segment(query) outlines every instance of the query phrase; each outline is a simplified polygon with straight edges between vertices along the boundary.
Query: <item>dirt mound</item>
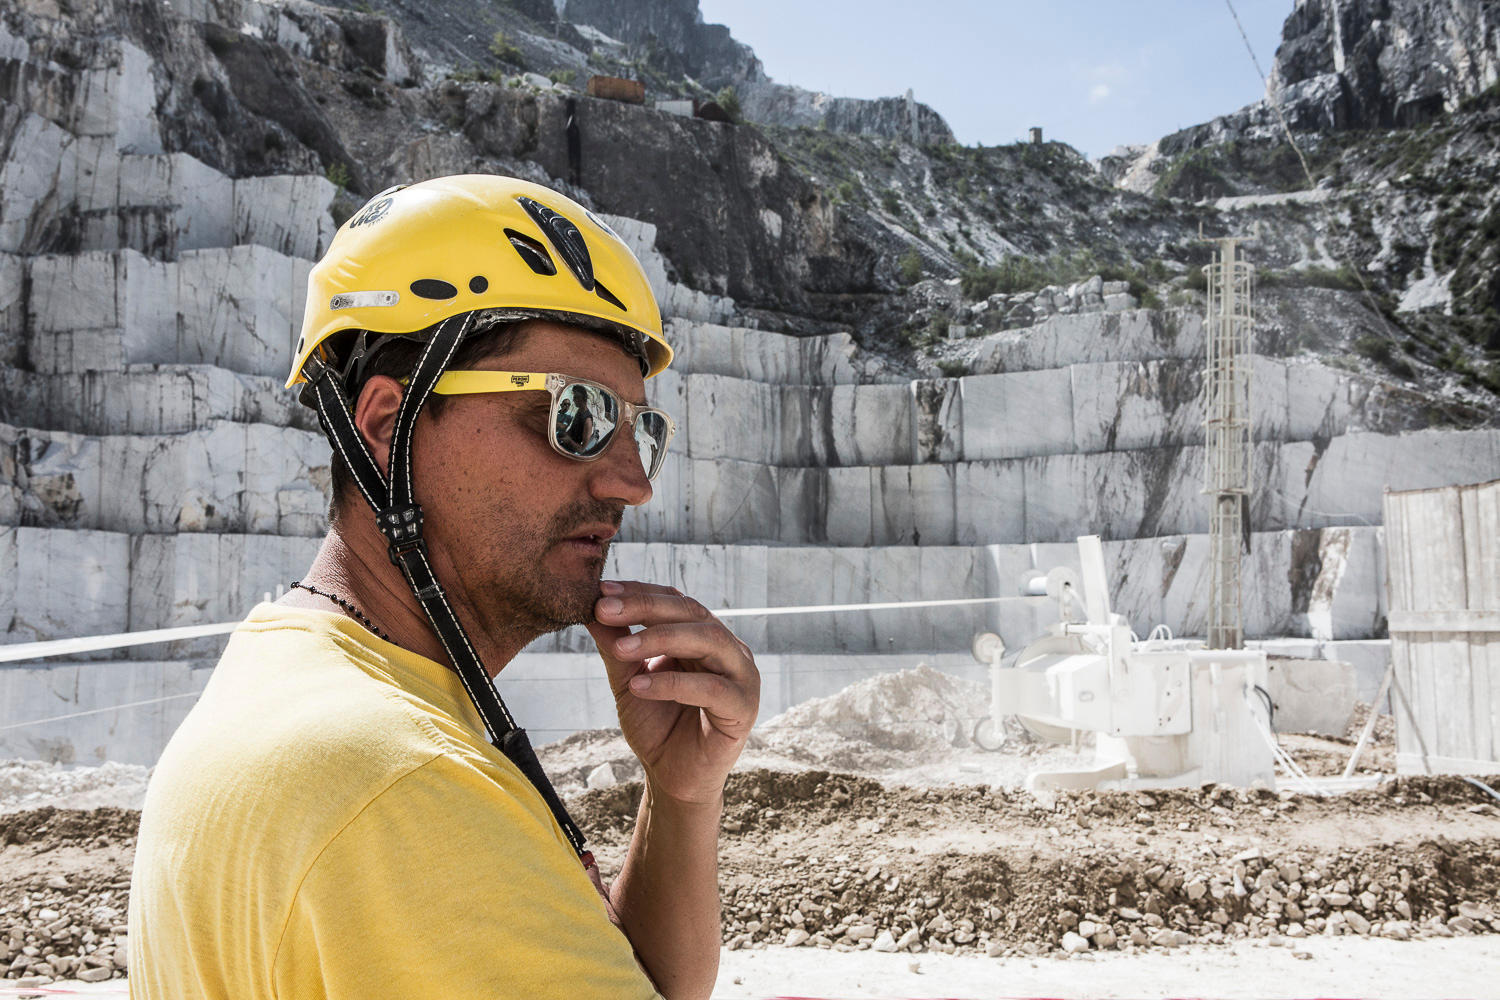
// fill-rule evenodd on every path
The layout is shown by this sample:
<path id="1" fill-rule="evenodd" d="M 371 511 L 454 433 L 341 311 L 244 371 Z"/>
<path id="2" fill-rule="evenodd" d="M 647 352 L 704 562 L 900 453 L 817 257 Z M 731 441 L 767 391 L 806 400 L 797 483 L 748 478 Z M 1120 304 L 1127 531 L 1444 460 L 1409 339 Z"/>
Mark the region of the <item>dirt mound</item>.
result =
<path id="1" fill-rule="evenodd" d="M 919 664 L 916 668 L 867 678 L 827 697 L 806 701 L 765 722 L 763 732 L 768 739 L 789 731 L 819 730 L 884 750 L 909 751 L 948 748 L 967 745 L 975 719 L 987 712 L 989 693 L 986 687 Z"/>
<path id="2" fill-rule="evenodd" d="M 66 810 L 47 807 L 41 809 L 0 815 L 0 847 L 10 844 L 24 844 L 46 850 L 62 846 L 95 842 L 118 843 L 134 842 L 139 825 L 140 815 L 139 811 L 115 808 L 103 808 L 91 810 Z"/>

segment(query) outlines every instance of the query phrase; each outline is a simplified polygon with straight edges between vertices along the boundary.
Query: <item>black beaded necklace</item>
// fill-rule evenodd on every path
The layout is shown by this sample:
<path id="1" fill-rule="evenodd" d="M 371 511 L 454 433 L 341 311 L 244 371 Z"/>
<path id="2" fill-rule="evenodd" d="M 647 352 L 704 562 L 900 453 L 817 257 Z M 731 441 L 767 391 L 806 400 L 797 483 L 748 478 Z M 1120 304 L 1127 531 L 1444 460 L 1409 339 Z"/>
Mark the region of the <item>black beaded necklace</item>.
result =
<path id="1" fill-rule="evenodd" d="M 313 594 L 333 601 L 351 615 L 368 630 L 386 642 L 392 642 L 389 636 L 372 622 L 367 616 L 351 603 L 336 594 L 320 590 L 299 580 L 291 582 L 289 587 L 293 589 L 303 589 Z"/>

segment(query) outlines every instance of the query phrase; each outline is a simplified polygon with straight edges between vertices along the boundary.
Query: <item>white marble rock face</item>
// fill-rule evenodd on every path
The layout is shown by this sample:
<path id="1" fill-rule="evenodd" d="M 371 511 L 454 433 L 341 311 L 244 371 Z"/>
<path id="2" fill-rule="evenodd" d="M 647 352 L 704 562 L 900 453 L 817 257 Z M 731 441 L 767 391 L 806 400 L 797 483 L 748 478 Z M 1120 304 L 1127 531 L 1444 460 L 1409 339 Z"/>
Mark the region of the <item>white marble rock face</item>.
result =
<path id="1" fill-rule="evenodd" d="M 0 642 L 11 643 L 126 631 L 130 624 L 128 610 L 131 556 L 128 536 L 106 532 L 7 526 L 0 528 L 0 605 L 12 609 L 7 629 L 0 636 Z"/>
<path id="2" fill-rule="evenodd" d="M 133 435 L 90 436 L 58 432 L 24 431 L 0 425 L 0 442 L 9 441 L 22 459 L 8 484 L 33 523 L 132 533 L 236 532 L 322 535 L 322 523 L 309 524 L 303 514 L 324 505 L 324 487 L 328 481 L 329 450 L 321 433 L 269 425 L 215 421 L 200 430 L 161 436 Z M 283 508 L 295 514 L 293 523 L 282 523 Z M 310 496 L 296 503 L 288 495 L 300 491 Z"/>
<path id="3" fill-rule="evenodd" d="M 0 726 L 56 716 L 61 712 L 97 712 L 41 725 L 29 725 L 0 731 L 0 758 L 48 761 L 63 764 L 98 764 L 107 761 L 148 766 L 155 764 L 160 751 L 185 716 L 211 675 L 214 659 L 152 661 L 131 660 L 42 663 L 8 667 L 0 673 Z M 135 708 L 98 711 L 155 699 L 168 699 L 145 711 Z"/>

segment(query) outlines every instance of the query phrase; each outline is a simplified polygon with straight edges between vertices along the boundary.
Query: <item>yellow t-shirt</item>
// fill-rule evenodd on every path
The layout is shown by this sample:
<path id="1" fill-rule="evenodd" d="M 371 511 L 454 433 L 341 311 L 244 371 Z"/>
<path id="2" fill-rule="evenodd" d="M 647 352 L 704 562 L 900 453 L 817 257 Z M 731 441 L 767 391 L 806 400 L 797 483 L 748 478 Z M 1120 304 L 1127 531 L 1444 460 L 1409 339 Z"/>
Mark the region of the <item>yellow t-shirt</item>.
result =
<path id="1" fill-rule="evenodd" d="M 171 739 L 152 777 L 143 812 L 129 905 L 130 993 L 134 1000 L 209 998 L 307 1000 L 386 997 L 652 998 L 657 995 L 543 800 L 517 768 L 490 744 L 457 675 L 437 663 L 375 638 L 346 617 L 262 603 L 236 631 L 200 700 Z"/>

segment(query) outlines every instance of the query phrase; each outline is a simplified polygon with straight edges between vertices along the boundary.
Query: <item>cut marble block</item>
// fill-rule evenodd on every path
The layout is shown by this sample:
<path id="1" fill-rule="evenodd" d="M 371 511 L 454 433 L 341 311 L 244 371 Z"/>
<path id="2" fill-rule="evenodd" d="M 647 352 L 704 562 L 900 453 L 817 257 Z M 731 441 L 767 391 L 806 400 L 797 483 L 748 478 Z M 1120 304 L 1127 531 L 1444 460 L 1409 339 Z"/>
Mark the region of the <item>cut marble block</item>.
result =
<path id="1" fill-rule="evenodd" d="M 57 530 L 27 527 L 0 527 L 0 606 L 10 609 L 5 631 L 0 632 L 0 643 L 25 642 L 122 632 L 128 627 L 130 547 L 128 535 L 82 530 Z"/>
<path id="2" fill-rule="evenodd" d="M 830 545 L 851 546 L 875 544 L 873 513 L 873 470 L 867 467 L 847 467 L 822 470 L 809 470 L 825 477 L 826 514 L 821 529 L 825 541 Z M 813 542 L 819 532 L 818 526 L 802 526 L 806 539 Z M 803 500 L 793 510 L 805 509 L 807 501 Z"/>
<path id="3" fill-rule="evenodd" d="M 92 251 L 71 256 L 49 255 L 34 257 L 27 263 L 31 281 L 28 321 L 34 342 L 49 334 L 78 330 L 123 329 L 134 340 L 175 340 L 177 322 L 176 265 L 155 261 L 131 249 L 117 252 Z"/>
<path id="4" fill-rule="evenodd" d="M 897 602 L 906 600 L 986 597 L 987 559 L 984 551 L 971 548 L 852 547 L 820 547 L 812 548 L 772 548 L 767 551 L 768 605 L 775 607 Z M 784 615 L 768 620 L 768 650 L 775 652 L 871 651 L 875 653 L 964 649 L 975 632 L 985 629 L 991 613 L 987 604 L 924 609 L 891 609 Z"/>
<path id="5" fill-rule="evenodd" d="M 639 542 L 676 540 L 689 537 L 691 530 L 688 520 L 694 508 L 693 495 L 694 465 L 680 453 L 669 449 L 658 477 L 652 484 L 652 497 L 645 505 L 626 507 L 621 525 L 619 537 L 621 541 Z"/>
<path id="6" fill-rule="evenodd" d="M 303 575 L 316 553 L 321 539 L 262 535 L 185 533 L 169 535 L 114 536 L 129 541 L 129 630 L 140 630 L 233 621 L 243 618 L 265 593 L 275 593 Z M 216 640 L 204 639 L 170 644 L 174 657 L 195 654 L 181 651 Z"/>
<path id="7" fill-rule="evenodd" d="M 24 332 L 25 314 L 24 279 L 25 270 L 22 258 L 12 254 L 0 253 L 0 367 L 10 368 L 19 362 L 25 342 Z"/>
<path id="8" fill-rule="evenodd" d="M 332 235 L 331 218 L 327 213 L 338 188 L 321 175 L 281 175 L 276 176 L 237 179 L 233 183 L 233 242 L 259 244 L 291 257 L 315 260 L 322 256 Z M 299 309 L 295 314 L 300 323 L 301 314 Z"/>
<path id="9" fill-rule="evenodd" d="M 1356 686 L 1354 667 L 1348 663 L 1318 658 L 1273 657 L 1268 662 L 1268 692 L 1274 707 L 1272 723 L 1274 731 L 1288 733 L 1312 733 L 1339 738 L 1343 736 L 1354 710 Z"/>
<path id="10" fill-rule="evenodd" d="M 957 490 L 955 465 L 928 465 L 876 467 L 872 471 L 871 508 L 873 535 L 886 545 L 918 545 L 941 546 L 957 544 Z"/>
<path id="11" fill-rule="evenodd" d="M 689 536 L 678 540 L 705 543 L 776 540 L 779 536 L 778 492 L 775 467 L 755 463 L 728 461 L 704 462 L 695 460 L 691 463 L 693 507 L 689 513 Z"/>
<path id="12" fill-rule="evenodd" d="M 82 330 L 122 330 L 125 363 L 208 363 L 252 374 L 286 376 L 300 323 L 309 263 L 257 245 L 189 251 L 176 262 L 159 262 L 130 249 L 113 252 L 92 251 L 72 256 L 38 256 L 28 263 L 33 287 L 28 312 L 34 351 L 48 355 L 48 344 L 38 344 L 50 335 Z M 81 368 L 108 368 L 109 364 L 83 364 Z"/>
<path id="13" fill-rule="evenodd" d="M 963 459 L 963 403 L 960 379 L 925 379 L 910 382 L 912 417 L 912 461 L 919 464 L 947 462 L 955 462 Z"/>
<path id="14" fill-rule="evenodd" d="M 1380 634 L 1386 630 L 1386 572 L 1382 528 L 1329 527 L 1291 533 L 1292 563 L 1299 570 L 1292 578 L 1293 612 L 1305 612 L 1307 630 L 1314 639 L 1329 640 Z"/>
<path id="15" fill-rule="evenodd" d="M 956 542 L 961 545 L 983 544 L 1000 540 L 1019 541 L 1026 538 L 1027 506 L 1026 486 L 1023 463 L 1018 461 L 973 461 L 956 465 L 954 510 Z"/>
<path id="16" fill-rule="evenodd" d="M 1278 448 L 1268 469 L 1259 454 L 1255 483 L 1259 489 L 1253 501 L 1257 525 L 1318 527 L 1358 520 L 1371 525 L 1382 521 L 1382 491 L 1420 489 L 1455 483 L 1482 481 L 1500 477 L 1500 430 L 1484 429 L 1462 431 L 1434 429 L 1395 435 L 1355 433 L 1335 437 L 1322 449 L 1312 442 L 1288 442 Z"/>
<path id="17" fill-rule="evenodd" d="M 156 83 L 152 69 L 152 58 L 129 40 L 121 39 L 116 42 L 118 47 L 106 67 L 86 70 L 81 75 L 70 119 L 58 121 L 80 136 L 113 136 L 118 151 L 130 153 L 162 153 L 162 146 L 156 111 Z"/>
<path id="18" fill-rule="evenodd" d="M 824 385 L 854 383 L 861 380 L 851 360 L 857 347 L 848 333 L 802 338 L 741 327 L 730 327 L 709 323 L 674 320 L 668 323 L 666 336 L 676 352 L 672 368 L 683 373 L 715 374 L 783 385 Z"/>
<path id="19" fill-rule="evenodd" d="M 1356 686 L 1356 698 L 1368 704 L 1374 702 L 1390 660 L 1390 639 L 1348 639 L 1321 643 L 1320 653 L 1323 657 L 1352 664 L 1355 670 Z M 1380 707 L 1381 712 L 1391 712 L 1391 699 L 1388 693 Z"/>
<path id="20" fill-rule="evenodd" d="M 701 323 L 723 323 L 732 317 L 736 311 L 734 301 L 730 298 L 701 291 L 675 283 L 668 286 L 666 295 L 658 301 L 663 315 Z"/>
<path id="21" fill-rule="evenodd" d="M 1074 364 L 1120 361 L 1138 361 L 1165 358 L 1201 358 L 1205 349 L 1202 315 L 1184 311 L 1130 310 L 1121 312 L 1056 315 L 1030 328 L 993 333 L 981 340 L 972 369 L 977 374 L 1059 368 Z"/>
<path id="22" fill-rule="evenodd" d="M 253 374 L 284 375 L 290 370 L 293 349 L 301 324 L 309 264 L 264 247 L 253 245 L 185 252 L 177 264 L 179 321 L 176 342 L 169 348 L 161 344 L 142 345 L 140 354 L 127 348 L 131 361 L 209 363 Z"/>
<path id="23" fill-rule="evenodd" d="M 1073 365 L 1068 371 L 1072 386 L 1074 445 L 1077 451 L 1090 452 L 1202 443 L 1204 435 L 1201 393 L 1201 365 L 1177 360 Z M 1257 407 L 1263 398 L 1256 395 Z"/>
<path id="24" fill-rule="evenodd" d="M 909 386 L 901 384 L 840 384 L 829 386 L 783 386 L 773 390 L 770 399 L 779 399 L 780 439 L 774 460 L 787 465 L 838 466 L 905 464 L 911 462 L 914 440 L 912 424 L 913 401 Z"/>
<path id="25" fill-rule="evenodd" d="M 121 371 L 127 367 L 124 344 L 124 333 L 120 328 L 33 333 L 27 340 L 27 359 L 37 372 L 46 375 Z"/>
<path id="26" fill-rule="evenodd" d="M 90 206 L 116 209 L 121 212 L 161 207 L 168 209 L 175 249 L 183 250 L 210 247 L 224 247 L 236 242 L 233 211 L 235 182 L 217 170 L 187 154 L 177 153 L 164 156 L 123 156 L 118 160 L 119 190 L 114 206 Z"/>
<path id="27" fill-rule="evenodd" d="M 674 502 L 668 490 L 659 488 L 649 509 L 631 516 L 651 540 L 725 542 L 777 539 L 784 544 L 884 545 L 911 542 L 919 536 L 965 544 L 1066 541 L 1085 531 L 1113 539 L 1207 532 L 1209 505 L 1202 493 L 1203 446 L 1033 456 L 1026 458 L 921 465 L 773 467 L 756 463 L 668 456 L 677 473 L 688 476 L 690 497 L 676 514 L 661 508 Z M 1262 441 L 1253 446 L 1251 522 L 1258 531 L 1379 520 L 1381 483 L 1403 489 L 1500 475 L 1500 431 L 1429 431 L 1405 435 L 1355 434 L 1335 437 L 1320 455 L 1314 443 Z M 1359 458 L 1369 466 L 1353 468 Z"/>
<path id="28" fill-rule="evenodd" d="M 678 375 L 686 390 L 687 404 L 682 416 L 686 454 L 697 459 L 725 458 L 771 465 L 782 464 L 779 446 L 781 442 L 779 393 L 776 387 L 756 382 L 713 375 Z"/>
<path id="29" fill-rule="evenodd" d="M 0 368 L 0 423 L 94 435 L 179 434 L 203 427 L 216 420 L 265 424 L 317 431 L 317 419 L 308 408 L 301 406 L 293 392 L 283 389 L 281 377 L 243 375 L 216 366 L 133 366 L 123 371 L 78 371 L 65 374 L 44 374 Z"/>
<path id="30" fill-rule="evenodd" d="M 309 524 L 305 515 L 326 505 L 329 449 L 321 433 L 267 425 L 216 421 L 202 429 L 172 436 L 90 436 L 0 427 L 0 440 L 9 440 L 21 463 L 10 485 L 16 491 L 25 522 L 134 533 L 179 531 L 323 533 L 321 521 Z M 309 494 L 302 503 L 290 499 L 292 491 Z M 282 521 L 283 510 L 293 515 L 289 524 Z"/>
<path id="31" fill-rule="evenodd" d="M 35 114 L 28 114 L 13 105 L 0 105 L 0 251 L 13 252 L 35 248 L 56 203 L 56 189 L 73 172 L 72 137 L 57 125 Z"/>
<path id="32" fill-rule="evenodd" d="M 968 461 L 1070 452 L 1075 450 L 1074 409 L 1070 369 L 1060 368 L 1048 371 L 972 376 L 960 379 L 963 408 L 962 455 Z"/>
<path id="33" fill-rule="evenodd" d="M 822 435 L 833 445 L 834 453 L 830 458 L 834 464 L 849 466 L 866 465 L 909 464 L 912 460 L 913 431 L 911 390 L 908 385 L 843 385 L 833 385 L 829 391 L 828 429 Z"/>
<path id="34" fill-rule="evenodd" d="M 1244 584 L 1243 625 L 1246 636 L 1305 636 L 1315 647 L 1319 603 L 1350 610 L 1384 608 L 1383 562 L 1376 528 L 1337 528 L 1314 532 L 1254 532 L 1241 564 Z M 1138 635 L 1144 636 L 1157 624 L 1166 623 L 1177 636 L 1201 636 L 1207 632 L 1209 552 L 1207 534 L 1105 541 L 1104 548 L 1113 610 L 1123 615 Z M 1384 631 L 1383 610 L 1378 619 L 1367 612 L 1332 617 L 1334 638 L 1364 638 Z M 1075 545 L 1054 543 L 1027 547 L 1035 551 L 1032 566 L 1042 573 L 1058 565 L 1079 569 Z M 1340 550 L 1336 534 L 1348 532 L 1348 544 L 1341 550 L 1342 572 L 1324 571 L 1334 561 L 1327 549 Z"/>
<path id="35" fill-rule="evenodd" d="M 97 764 L 107 761 L 150 766 L 155 763 L 168 740 L 194 704 L 213 671 L 215 659 L 157 661 L 131 660 L 75 662 L 41 661 L 0 667 L 0 758 L 16 758 L 70 764 Z M 34 720 L 90 712 L 94 713 L 38 725 Z"/>

